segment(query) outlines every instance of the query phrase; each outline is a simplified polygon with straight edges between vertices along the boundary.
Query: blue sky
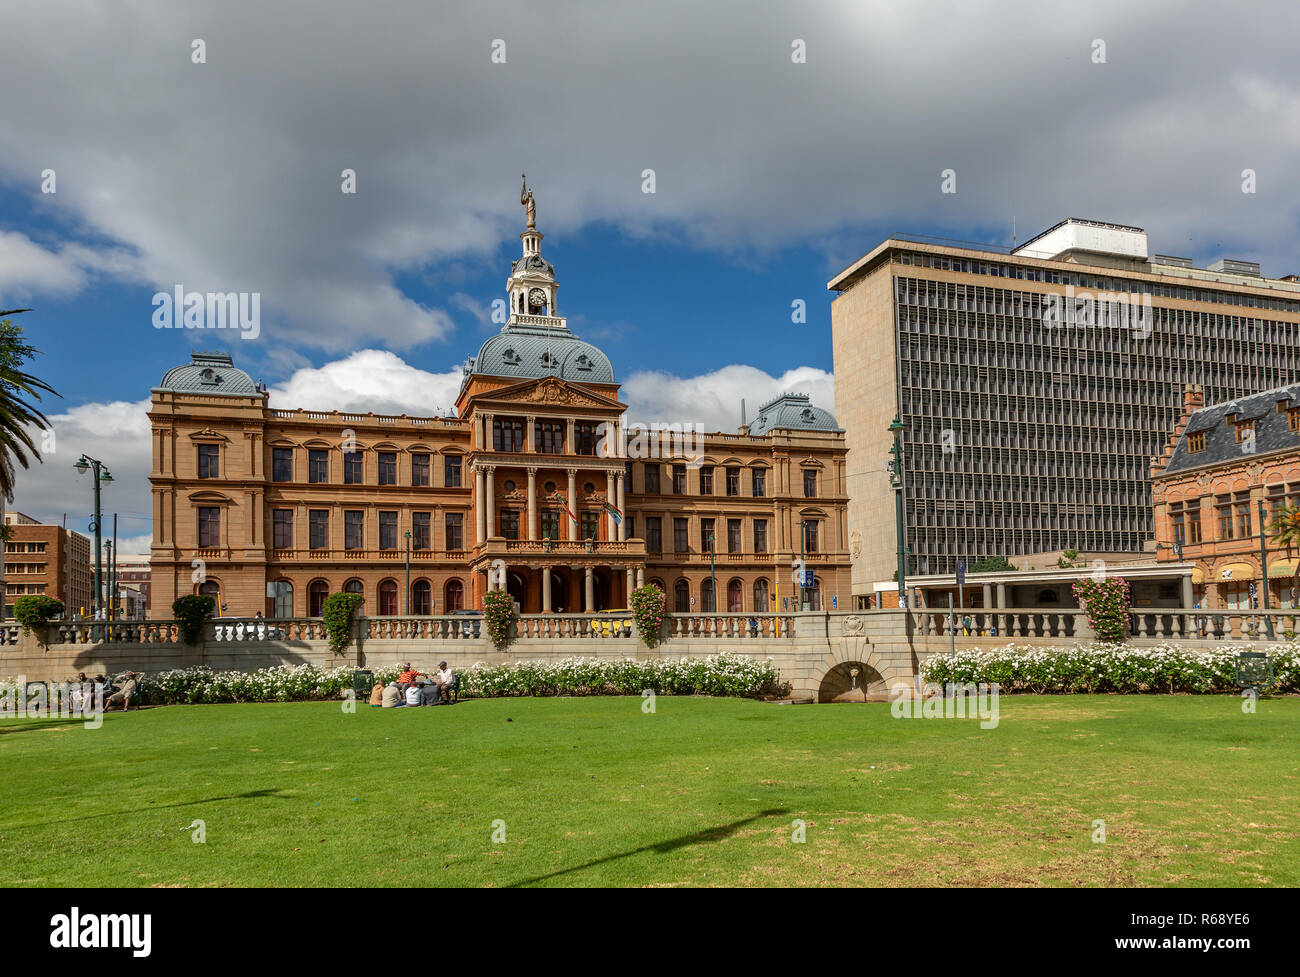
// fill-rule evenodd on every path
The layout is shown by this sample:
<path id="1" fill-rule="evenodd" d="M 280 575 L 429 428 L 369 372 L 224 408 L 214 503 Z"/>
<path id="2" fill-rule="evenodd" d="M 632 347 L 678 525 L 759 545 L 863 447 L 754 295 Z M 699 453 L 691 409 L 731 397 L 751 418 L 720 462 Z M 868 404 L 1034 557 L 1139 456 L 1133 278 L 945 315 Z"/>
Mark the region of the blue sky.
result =
<path id="1" fill-rule="evenodd" d="M 147 390 L 194 346 L 229 348 L 239 364 L 271 385 L 274 406 L 421 413 L 450 404 L 463 362 L 495 327 L 483 318 L 520 249 L 519 173 L 527 173 L 571 328 L 608 351 L 634 413 L 733 428 L 740 407 L 794 386 L 833 406 L 827 278 L 895 230 L 1007 244 L 1014 214 L 1021 239 L 1069 215 L 1146 227 L 1152 250 L 1206 261 L 1222 256 L 1259 260 L 1270 277 L 1300 271 L 1300 202 L 1292 182 L 1300 159 L 1300 95 L 1292 48 L 1300 11 L 1294 4 L 1248 0 L 1232 10 L 1170 0 L 1054 6 L 1023 0 L 961 4 L 872 0 L 701 5 L 680 0 L 629 8 L 571 0 L 548 5 L 492 0 L 439 10 L 415 0 L 297 4 L 144 1 L 100 7 L 50 0 L 6 12 L 13 44 L 0 64 L 0 90 L 24 94 L 0 104 L 0 307 L 35 306 L 21 321 L 45 355 L 36 369 L 58 389 L 56 454 L 19 479 L 14 506 L 46 520 L 86 510 L 85 487 L 66 476 L 81 450 L 106 458 L 119 476 L 111 504 L 126 512 L 148 512 Z M 183 283 L 187 290 L 261 293 L 263 334 L 255 341 L 151 327 L 151 295 Z M 341 193 L 342 170 L 356 170 L 358 193 Z M 790 323 L 793 300 L 807 302 L 807 324 Z M 46 172 L 56 173 L 57 192 L 41 192 Z M 940 189 L 946 172 L 956 174 L 956 194 Z M 133 542 L 147 548 L 147 516 Z"/>

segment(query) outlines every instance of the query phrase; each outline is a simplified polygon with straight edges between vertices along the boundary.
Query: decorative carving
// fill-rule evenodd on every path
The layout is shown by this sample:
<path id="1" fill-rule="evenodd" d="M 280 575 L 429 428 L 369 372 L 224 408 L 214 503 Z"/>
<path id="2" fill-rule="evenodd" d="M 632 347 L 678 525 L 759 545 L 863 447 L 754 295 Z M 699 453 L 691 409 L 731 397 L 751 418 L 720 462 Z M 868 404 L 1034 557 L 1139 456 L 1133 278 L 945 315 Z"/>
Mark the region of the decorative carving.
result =
<path id="1" fill-rule="evenodd" d="M 860 616 L 852 615 L 844 619 L 842 625 L 842 635 L 847 636 L 862 636 L 865 632 L 865 622 Z"/>

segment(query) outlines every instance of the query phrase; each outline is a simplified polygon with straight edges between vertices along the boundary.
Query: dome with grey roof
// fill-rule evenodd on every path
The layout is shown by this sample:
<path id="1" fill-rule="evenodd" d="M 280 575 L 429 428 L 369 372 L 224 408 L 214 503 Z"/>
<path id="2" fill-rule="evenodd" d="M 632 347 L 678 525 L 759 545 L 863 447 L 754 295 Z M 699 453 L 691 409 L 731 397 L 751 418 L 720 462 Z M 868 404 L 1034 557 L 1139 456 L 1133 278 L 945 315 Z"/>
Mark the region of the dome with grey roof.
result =
<path id="1" fill-rule="evenodd" d="M 749 428 L 750 435 L 763 435 L 775 430 L 807 430 L 837 432 L 842 431 L 833 415 L 827 410 L 813 406 L 808 394 L 785 393 L 762 405 L 758 416 Z"/>
<path id="2" fill-rule="evenodd" d="M 553 265 L 539 254 L 526 254 L 512 262 L 512 277 L 518 277 L 523 275 L 534 276 L 539 275 L 553 279 L 555 278 Z"/>
<path id="3" fill-rule="evenodd" d="M 547 327 L 514 324 L 483 343 L 477 356 L 472 358 L 467 365 L 467 372 L 473 374 L 529 379 L 550 376 L 581 383 L 615 383 L 615 373 L 610 359 L 597 347 L 579 339 L 563 327 Z"/>
<path id="4" fill-rule="evenodd" d="M 262 391 L 248 373 L 233 366 L 232 358 L 229 353 L 196 351 L 191 354 L 191 363 L 172 368 L 166 373 L 157 389 L 166 391 L 199 393 L 232 396 L 257 396 Z"/>

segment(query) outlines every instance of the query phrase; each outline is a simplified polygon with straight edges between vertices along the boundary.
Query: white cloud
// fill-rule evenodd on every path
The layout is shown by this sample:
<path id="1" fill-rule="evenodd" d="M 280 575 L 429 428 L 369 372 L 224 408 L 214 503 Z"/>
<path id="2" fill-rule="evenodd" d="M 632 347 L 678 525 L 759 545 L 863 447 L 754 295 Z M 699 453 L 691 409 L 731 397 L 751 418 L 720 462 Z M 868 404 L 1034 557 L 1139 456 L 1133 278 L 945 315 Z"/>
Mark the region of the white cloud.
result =
<path id="1" fill-rule="evenodd" d="M 381 350 L 368 349 L 358 351 L 343 359 L 330 362 L 318 368 L 300 369 L 285 381 L 270 389 L 272 406 L 278 409 L 337 410 L 344 412 L 373 412 L 378 414 L 445 415 L 453 412 L 463 373 L 458 367 L 443 373 L 433 373 L 411 366 L 394 353 Z"/>
<path id="2" fill-rule="evenodd" d="M 776 377 L 752 366 L 730 365 L 718 370 L 692 377 L 678 377 L 664 372 L 642 371 L 632 373 L 622 386 L 622 398 L 629 404 L 628 421 L 703 424 L 706 431 L 735 432 L 740 423 L 741 399 L 745 399 L 746 419 L 752 423 L 763 403 L 784 392 L 809 393 L 814 405 L 833 411 L 834 399 L 833 377 L 830 372 L 812 367 L 795 367 Z"/>

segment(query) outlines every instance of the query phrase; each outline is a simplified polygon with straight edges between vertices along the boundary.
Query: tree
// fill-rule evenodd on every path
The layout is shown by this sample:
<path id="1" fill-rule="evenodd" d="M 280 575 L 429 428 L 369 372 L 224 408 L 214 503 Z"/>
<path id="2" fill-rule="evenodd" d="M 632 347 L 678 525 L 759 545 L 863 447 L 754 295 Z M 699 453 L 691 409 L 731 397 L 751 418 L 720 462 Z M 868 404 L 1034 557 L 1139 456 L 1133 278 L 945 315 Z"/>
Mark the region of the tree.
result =
<path id="1" fill-rule="evenodd" d="M 1268 532 L 1274 545 L 1285 550 L 1289 558 L 1300 546 L 1300 506 L 1287 506 L 1283 505 L 1276 511 L 1274 521 Z M 1298 561 L 1292 580 L 1293 595 L 1300 586 L 1300 561 Z M 1263 585 L 1267 586 L 1266 580 Z"/>
<path id="2" fill-rule="evenodd" d="M 1062 557 L 1058 559 L 1058 568 L 1073 568 L 1079 555 L 1078 551 L 1074 549 L 1065 549 L 1062 554 Z"/>
<path id="3" fill-rule="evenodd" d="M 1018 569 L 1008 561 L 1005 556 L 1000 555 L 981 559 L 970 567 L 969 573 L 1004 572 L 1014 572 Z"/>
<path id="4" fill-rule="evenodd" d="M 25 372 L 23 366 L 40 352 L 25 341 L 22 328 L 14 325 L 7 317 L 31 310 L 27 309 L 0 310 L 0 523 L 3 522 L 5 504 L 12 501 L 16 475 L 15 462 L 26 470 L 29 466 L 31 457 L 42 460 L 28 429 L 49 430 L 48 418 L 30 401 L 40 401 L 42 392 L 59 396 L 47 383 Z M 4 546 L 0 540 L 0 618 L 4 617 Z"/>

